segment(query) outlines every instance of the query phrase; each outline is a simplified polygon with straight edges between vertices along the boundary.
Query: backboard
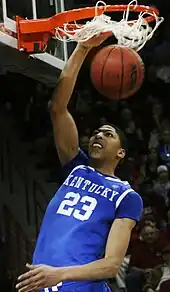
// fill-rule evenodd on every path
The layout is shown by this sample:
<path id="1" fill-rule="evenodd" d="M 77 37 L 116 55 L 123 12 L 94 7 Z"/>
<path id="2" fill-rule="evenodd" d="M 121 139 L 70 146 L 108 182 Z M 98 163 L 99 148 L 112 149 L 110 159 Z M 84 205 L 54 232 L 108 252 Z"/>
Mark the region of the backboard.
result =
<path id="1" fill-rule="evenodd" d="M 49 17 L 55 14 L 65 11 L 64 0 L 51 0 L 47 1 L 27 0 L 18 1 L 8 0 L 2 0 L 2 19 L 0 25 L 0 62 L 9 70 L 16 71 L 20 71 L 19 72 L 47 83 L 50 85 L 54 85 L 56 82 L 56 77 L 55 72 L 62 70 L 68 57 L 68 53 L 67 44 L 54 39 L 50 41 L 46 52 L 44 53 L 27 56 L 23 53 L 18 51 L 15 16 L 20 13 L 22 18 L 35 19 L 45 17 Z M 16 2 L 20 2 L 17 8 Z"/>

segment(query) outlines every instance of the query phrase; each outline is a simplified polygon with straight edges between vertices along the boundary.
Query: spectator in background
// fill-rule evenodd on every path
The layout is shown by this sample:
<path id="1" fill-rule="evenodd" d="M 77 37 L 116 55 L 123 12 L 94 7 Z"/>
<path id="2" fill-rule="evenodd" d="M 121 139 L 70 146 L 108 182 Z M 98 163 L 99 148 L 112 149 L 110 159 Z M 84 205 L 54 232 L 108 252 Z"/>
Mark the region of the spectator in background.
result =
<path id="1" fill-rule="evenodd" d="M 159 159 L 157 149 L 155 148 L 150 148 L 148 151 L 147 157 L 146 168 L 146 177 L 149 177 L 149 179 L 154 180 L 157 178 L 157 168 L 159 163 Z"/>
<path id="2" fill-rule="evenodd" d="M 168 169 L 166 165 L 162 165 L 157 168 L 157 172 L 158 176 L 157 179 L 154 184 L 153 190 L 154 190 L 156 194 L 161 195 L 163 198 L 164 196 L 165 203 L 168 208 L 169 204 L 169 198 L 168 194 L 170 190 L 170 185 L 169 174 Z"/>
<path id="3" fill-rule="evenodd" d="M 164 227 L 165 228 L 161 230 L 162 234 L 162 235 L 166 241 L 170 243 L 170 208 L 169 211 L 167 213 L 167 225 L 168 226 Z"/>
<path id="4" fill-rule="evenodd" d="M 124 109 L 123 107 L 120 113 L 120 122 L 123 128 L 128 122 L 130 122 L 132 119 L 132 112 L 128 107 L 124 107 Z"/>
<path id="5" fill-rule="evenodd" d="M 139 240 L 135 244 L 131 249 L 131 256 L 129 268 L 129 272 L 126 278 L 126 282 L 127 292 L 141 292 L 146 281 L 148 275 L 152 270 L 154 268 L 159 264 L 163 264 L 163 260 L 161 252 L 162 250 L 166 245 L 165 241 L 163 240 L 162 240 L 160 232 L 157 230 L 155 226 L 154 226 L 148 225 L 150 226 L 144 226 L 141 231 Z"/>
<path id="6" fill-rule="evenodd" d="M 130 157 L 134 157 L 134 156 L 138 155 L 138 150 L 142 148 L 143 137 L 141 129 L 138 127 L 137 126 L 131 112 L 129 108 L 125 107 L 126 108 L 123 108 L 120 114 L 121 118 L 120 122 L 120 126 L 125 133 L 129 141 L 128 146 L 129 147 L 128 154 Z"/>
<path id="7" fill-rule="evenodd" d="M 141 234 L 141 230 L 146 226 L 150 226 L 156 228 L 156 223 L 154 217 L 151 215 L 146 215 L 142 217 L 138 225 L 133 229 L 130 242 L 128 250 L 128 253 L 126 254 L 130 255 L 131 253 L 131 251 L 134 245 L 140 240 Z"/>
<path id="8" fill-rule="evenodd" d="M 134 155 L 133 166 L 134 166 L 132 170 L 131 168 L 131 178 L 132 184 L 135 190 L 140 191 L 140 185 L 143 183 L 146 176 L 146 157 L 145 153 L 141 153 L 140 155 L 138 152 L 138 157 L 137 161 L 135 158 L 136 158 Z M 132 151 L 130 154 L 133 155 Z"/>
<path id="9" fill-rule="evenodd" d="M 91 103 L 92 105 L 92 100 L 91 95 L 89 91 L 85 89 L 86 90 L 84 90 L 77 92 L 77 96 L 76 107 L 77 113 L 81 115 L 86 114 L 87 114 L 90 109 Z"/>
<path id="10" fill-rule="evenodd" d="M 161 129 L 162 131 L 169 130 L 170 128 L 170 122 L 168 118 L 167 117 L 163 117 L 161 121 Z"/>
<path id="11" fill-rule="evenodd" d="M 157 148 L 159 145 L 159 133 L 161 130 L 161 121 L 163 120 L 163 116 L 164 112 L 162 104 L 156 100 L 152 100 L 151 105 L 151 115 L 152 113 L 150 120 L 150 133 L 148 146 L 149 150 L 151 148 Z"/>
<path id="12" fill-rule="evenodd" d="M 86 133 L 80 136 L 80 146 L 82 150 L 86 153 L 88 153 L 88 147 L 89 141 L 89 137 Z"/>
<path id="13" fill-rule="evenodd" d="M 157 129 L 153 129 L 150 134 L 148 146 L 149 151 L 151 149 L 155 149 L 157 153 L 157 150 L 156 150 L 159 145 L 159 133 Z"/>
<path id="14" fill-rule="evenodd" d="M 144 208 L 145 216 L 153 216 L 153 217 L 156 222 L 157 227 L 160 228 L 163 226 L 164 226 L 164 222 L 166 221 L 166 211 L 167 209 L 165 203 L 164 197 L 160 196 L 162 195 L 157 194 L 152 190 L 145 192 L 143 196 L 144 203 L 146 207 Z"/>
<path id="15" fill-rule="evenodd" d="M 164 130 L 162 133 L 161 137 L 161 141 L 159 146 L 158 148 L 158 152 L 160 157 L 161 163 L 166 165 L 169 169 L 170 165 L 170 130 Z"/>
<path id="16" fill-rule="evenodd" d="M 166 246 L 162 252 L 162 255 L 164 260 L 164 264 L 157 267 L 153 269 L 153 270 L 149 275 L 149 276 L 146 281 L 143 291 L 144 292 L 169 292 L 170 290 L 170 246 Z"/>
<path id="17" fill-rule="evenodd" d="M 152 116 L 153 128 L 160 130 L 161 126 L 160 125 L 163 114 L 163 107 L 161 103 L 157 101 L 153 103 L 152 110 Z"/>

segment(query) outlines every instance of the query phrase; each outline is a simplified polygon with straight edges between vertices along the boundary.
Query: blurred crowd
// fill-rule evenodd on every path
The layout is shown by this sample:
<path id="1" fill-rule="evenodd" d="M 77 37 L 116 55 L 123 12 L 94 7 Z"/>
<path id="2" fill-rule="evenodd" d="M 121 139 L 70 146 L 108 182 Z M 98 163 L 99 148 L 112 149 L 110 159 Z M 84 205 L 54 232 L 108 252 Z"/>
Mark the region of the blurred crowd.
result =
<path id="1" fill-rule="evenodd" d="M 132 98 L 120 101 L 108 100 L 102 96 L 93 88 L 89 75 L 90 55 L 87 59 L 80 73 L 69 107 L 78 127 L 81 148 L 87 152 L 89 138 L 93 129 L 107 122 L 117 125 L 125 132 L 129 142 L 129 148 L 127 156 L 123 163 L 118 167 L 117 176 L 130 182 L 135 190 L 142 196 L 144 203 L 144 212 L 140 223 L 134 230 L 126 257 L 116 280 L 121 291 L 134 292 L 170 292 L 170 286 L 170 102 L 168 94 L 170 87 L 170 16 L 167 15 L 164 23 L 153 39 L 149 42 L 141 53 L 146 69 L 146 77 L 143 86 Z M 50 183 L 56 182 L 60 185 L 62 181 L 60 165 L 53 140 L 53 136 L 50 118 L 47 105 L 53 90 L 46 87 L 42 84 L 17 74 L 0 70 L 0 80 L 2 96 L 0 102 L 5 107 L 7 112 L 15 117 L 21 134 L 20 138 L 22 142 L 30 143 L 30 155 L 36 155 L 39 159 L 36 169 L 46 169 L 48 174 L 46 181 Z M 115 281 L 110 281 L 112 287 Z"/>

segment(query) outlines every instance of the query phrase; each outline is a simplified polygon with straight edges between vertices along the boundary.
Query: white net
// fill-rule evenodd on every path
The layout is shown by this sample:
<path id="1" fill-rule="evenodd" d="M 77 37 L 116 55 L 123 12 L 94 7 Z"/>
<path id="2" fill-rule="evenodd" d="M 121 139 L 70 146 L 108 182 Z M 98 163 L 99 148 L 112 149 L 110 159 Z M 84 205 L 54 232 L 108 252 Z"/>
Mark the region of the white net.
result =
<path id="1" fill-rule="evenodd" d="M 138 5 L 137 0 L 132 0 L 129 4 L 126 11 L 123 14 L 122 20 L 118 22 L 110 19 L 112 18 L 103 13 L 102 15 L 98 16 L 97 13 L 99 5 L 106 7 L 106 3 L 102 1 L 98 1 L 96 5 L 96 10 L 95 17 L 91 21 L 87 21 L 85 25 L 81 26 L 75 22 L 75 29 L 69 29 L 68 24 L 64 24 L 64 28 L 56 27 L 56 38 L 62 41 L 71 42 L 69 41 L 83 42 L 87 41 L 96 35 L 106 32 L 111 31 L 117 40 L 119 45 L 122 45 L 133 49 L 139 51 L 145 45 L 147 41 L 151 39 L 153 35 L 159 26 L 164 20 L 163 17 L 159 17 L 154 13 L 144 12 L 140 12 L 137 20 L 133 21 L 129 21 L 130 7 L 132 4 L 136 6 Z M 145 19 L 146 15 L 154 16 L 155 22 L 153 29 Z M 60 36 L 64 34 L 66 38 Z"/>

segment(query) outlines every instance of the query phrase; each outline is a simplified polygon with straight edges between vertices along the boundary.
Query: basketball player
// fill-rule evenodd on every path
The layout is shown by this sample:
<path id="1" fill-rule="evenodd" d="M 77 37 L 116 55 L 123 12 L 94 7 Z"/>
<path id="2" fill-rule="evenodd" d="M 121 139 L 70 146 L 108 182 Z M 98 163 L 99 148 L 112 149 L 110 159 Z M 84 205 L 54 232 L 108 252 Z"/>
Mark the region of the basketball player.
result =
<path id="1" fill-rule="evenodd" d="M 76 126 L 67 108 L 70 99 L 73 91 L 78 74 L 82 64 L 91 48 L 99 45 L 105 40 L 107 36 L 98 36 L 83 44 L 78 44 L 75 50 L 66 65 L 61 75 L 51 102 L 51 113 L 56 145 L 59 157 L 65 171 L 70 173 L 65 181 L 52 199 L 47 208 L 34 253 L 32 266 L 27 264 L 28 272 L 20 276 L 16 288 L 21 292 L 39 291 L 48 292 L 56 291 L 79 292 L 106 292 L 110 291 L 103 279 L 114 278 L 118 272 L 127 249 L 132 229 L 140 218 L 142 210 L 142 201 L 140 197 L 130 186 L 127 182 L 123 182 L 114 175 L 114 171 L 120 160 L 124 158 L 126 150 L 126 141 L 124 135 L 118 128 L 108 125 L 103 125 L 94 132 L 89 142 L 89 158 L 79 149 L 78 136 Z"/>

